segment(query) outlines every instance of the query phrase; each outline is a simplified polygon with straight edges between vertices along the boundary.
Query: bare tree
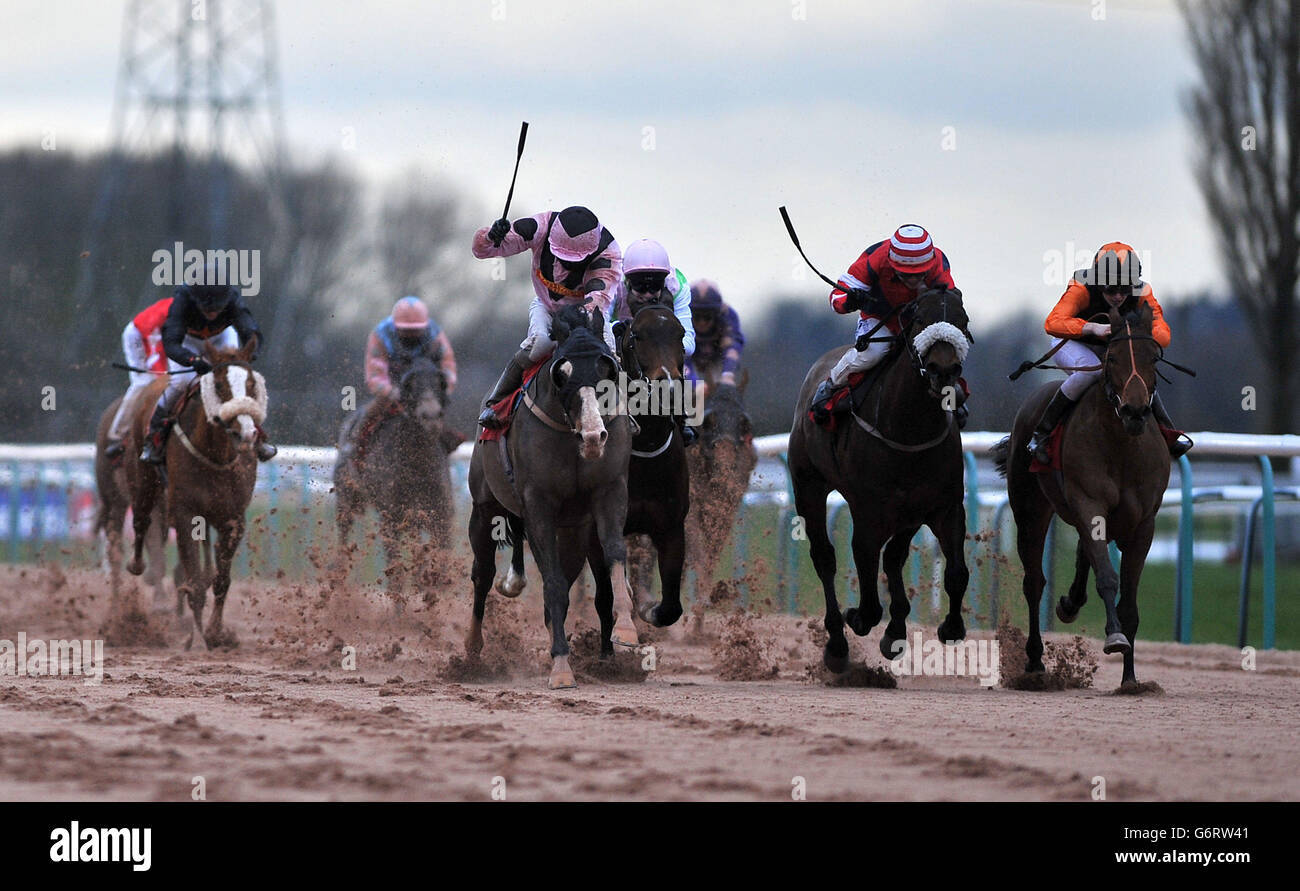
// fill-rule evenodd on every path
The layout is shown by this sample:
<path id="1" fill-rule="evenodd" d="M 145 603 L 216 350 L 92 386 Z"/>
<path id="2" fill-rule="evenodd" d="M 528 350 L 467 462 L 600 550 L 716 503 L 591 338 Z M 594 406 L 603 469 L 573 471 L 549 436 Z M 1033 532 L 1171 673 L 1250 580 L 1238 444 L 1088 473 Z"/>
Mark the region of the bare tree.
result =
<path id="1" fill-rule="evenodd" d="M 1188 113 L 1201 138 L 1195 169 L 1218 239 L 1228 279 L 1274 379 L 1269 387 L 1259 388 L 1266 405 L 1268 430 L 1280 433 L 1293 430 L 1299 340 L 1296 284 L 1300 281 L 1300 83 L 1300 8 L 1291 0 L 1179 0 L 1201 80 L 1188 97 Z"/>

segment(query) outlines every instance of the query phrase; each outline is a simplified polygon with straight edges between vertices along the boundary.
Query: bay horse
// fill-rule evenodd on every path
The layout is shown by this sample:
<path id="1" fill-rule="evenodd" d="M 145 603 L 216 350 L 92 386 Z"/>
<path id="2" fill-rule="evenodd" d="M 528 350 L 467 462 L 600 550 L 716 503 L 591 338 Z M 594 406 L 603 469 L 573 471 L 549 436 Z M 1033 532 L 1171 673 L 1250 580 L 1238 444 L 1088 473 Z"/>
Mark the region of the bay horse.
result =
<path id="1" fill-rule="evenodd" d="M 696 590 L 706 596 L 711 590 L 717 565 L 737 522 L 738 512 L 757 461 L 757 453 L 753 443 L 752 421 L 744 409 L 743 394 L 748 375 L 743 369 L 739 386 L 711 384 L 707 392 L 703 420 L 699 427 L 696 445 L 686 452 L 693 495 L 687 521 L 687 562 L 695 570 Z"/>
<path id="2" fill-rule="evenodd" d="M 196 634 L 206 648 L 235 644 L 234 636 L 223 628 L 223 611 L 230 583 L 231 563 L 245 531 L 245 516 L 256 481 L 257 459 L 253 450 L 257 426 L 265 421 L 268 399 L 265 379 L 250 366 L 255 341 L 237 350 L 217 350 L 205 345 L 204 356 L 213 369 L 200 377 L 183 398 L 166 445 L 165 469 L 139 461 L 136 457 L 144 441 L 153 404 L 145 399 L 134 415 L 127 439 L 125 465 L 133 512 L 134 554 L 126 569 L 137 576 L 145 569 L 142 552 L 158 499 L 162 496 L 168 525 L 176 530 L 182 580 L 178 587 L 178 599 L 183 593 L 192 609 L 193 627 L 185 648 L 192 646 Z M 209 579 L 199 570 L 199 542 L 209 551 L 213 532 L 217 535 L 215 572 L 211 578 L 214 606 L 205 630 L 201 621 Z"/>
<path id="3" fill-rule="evenodd" d="M 680 594 L 686 547 L 685 521 L 691 503 L 685 446 L 671 411 L 673 389 L 684 395 L 684 329 L 670 306 L 652 302 L 637 310 L 620 339 L 620 354 L 630 387 L 640 387 L 645 405 L 629 404 L 629 412 L 639 428 L 632 439 L 628 475 L 628 511 L 624 531 L 627 536 L 648 536 L 657 556 L 661 582 L 660 603 L 647 600 L 638 606 L 641 619 L 659 628 L 674 624 L 682 613 Z M 635 542 L 629 551 L 635 592 L 652 590 L 652 573 L 649 557 Z"/>
<path id="4" fill-rule="evenodd" d="M 639 640 L 632 620 L 633 604 L 626 574 L 626 549 L 623 536 L 628 506 L 627 476 L 632 437 L 628 418 L 622 410 L 602 416 L 596 388 L 616 388 L 618 365 L 603 339 L 604 321 L 601 311 L 570 305 L 554 315 L 551 335 L 558 347 L 525 388 L 523 402 L 503 440 L 475 443 L 468 479 L 473 505 L 467 530 L 474 555 L 471 578 L 474 592 L 473 615 L 464 645 L 468 656 L 476 656 L 483 647 L 482 624 L 486 595 L 493 582 L 498 529 L 510 537 L 510 529 L 522 525 L 543 581 L 546 622 L 550 628 L 552 664 L 548 684 L 551 689 L 576 687 L 565 631 L 570 589 L 587 561 L 596 583 L 594 603 L 600 620 L 601 658 L 612 657 L 614 643 L 634 648 Z"/>
<path id="5" fill-rule="evenodd" d="M 452 498 L 449 455 L 462 438 L 445 428 L 446 382 L 438 363 L 421 356 L 401 376 L 390 412 L 379 419 L 369 434 L 362 450 L 356 448 L 358 414 L 342 426 L 338 461 L 334 469 L 337 525 L 340 545 L 346 545 L 353 523 L 369 504 L 380 516 L 381 538 L 387 557 L 393 594 L 398 595 L 407 587 L 409 573 L 403 567 L 400 550 L 404 538 L 428 534 L 428 549 L 420 541 L 415 549 L 417 564 L 450 547 L 450 530 L 454 507 Z"/>
<path id="6" fill-rule="evenodd" d="M 112 402 L 101 416 L 96 429 L 94 468 L 99 505 L 94 528 L 105 535 L 105 559 L 110 579 L 113 615 L 118 615 L 136 611 L 140 604 L 121 604 L 121 582 L 123 530 L 130 501 L 124 464 L 128 456 L 125 452 L 120 460 L 114 461 L 104 454 L 112 421 L 124 397 L 120 396 Z M 165 524 L 161 508 L 155 510 L 155 517 L 145 544 L 150 561 L 143 580 L 154 589 L 154 606 L 168 603 L 164 582 L 165 570 Z M 165 380 L 157 382 L 139 394 L 138 402 L 155 403 L 165 384 Z M 128 406 L 127 411 L 131 412 L 134 406 Z"/>
<path id="7" fill-rule="evenodd" d="M 878 592 L 878 571 L 882 546 L 890 600 L 890 619 L 879 644 L 886 660 L 897 659 L 906 643 L 906 618 L 911 610 L 901 573 L 914 534 L 925 524 L 935 533 L 945 561 L 944 584 L 950 607 L 937 632 L 942 642 L 957 642 L 966 637 L 961 607 L 970 575 L 964 557 L 965 523 L 961 438 L 952 413 L 963 392 L 959 380 L 972 335 L 958 289 L 934 289 L 920 293 L 899 315 L 901 328 L 858 409 L 837 416 L 833 431 L 813 423 L 806 410 L 817 387 L 846 349 L 842 347 L 827 352 L 810 369 L 801 387 L 788 449 L 788 461 L 797 514 L 803 519 L 813 565 L 822 584 L 825 601 L 824 626 L 829 635 L 822 659 L 828 669 L 839 674 L 848 667 L 848 648 L 843 629 L 846 622 L 858 636 L 866 635 L 883 617 Z M 839 491 L 849 506 L 853 524 L 852 549 L 861 591 L 860 605 L 841 614 L 835 593 L 836 555 L 827 527 L 826 498 L 832 489 Z"/>
<path id="8" fill-rule="evenodd" d="M 1017 525 L 1017 550 L 1024 569 L 1023 591 L 1029 610 L 1029 633 L 1026 646 L 1028 672 L 1044 672 L 1038 607 L 1046 580 L 1042 570 L 1044 541 L 1054 513 L 1078 531 L 1075 577 L 1067 593 L 1056 604 L 1056 616 L 1066 624 L 1074 621 L 1087 598 L 1087 576 L 1091 567 L 1106 615 L 1104 652 L 1124 654 L 1122 684 L 1136 683 L 1133 649 L 1139 622 L 1137 599 L 1139 582 L 1154 533 L 1155 521 L 1170 475 L 1170 454 L 1164 437 L 1151 417 L 1151 401 L 1157 382 L 1156 366 L 1163 352 L 1152 336 L 1152 310 L 1144 303 L 1123 317 L 1113 308 L 1109 314 L 1111 331 L 1102 360 L 1103 380 L 1087 390 L 1067 417 L 1059 442 L 1062 470 L 1058 472 L 1031 472 L 1027 444 L 1047 402 L 1059 388 L 1059 381 L 1044 384 L 1027 399 L 1017 414 L 1011 435 L 998 443 L 993 452 L 998 469 L 1006 476 L 1010 503 Z M 1123 554 L 1119 574 L 1112 566 L 1107 548 L 1113 540 Z"/>

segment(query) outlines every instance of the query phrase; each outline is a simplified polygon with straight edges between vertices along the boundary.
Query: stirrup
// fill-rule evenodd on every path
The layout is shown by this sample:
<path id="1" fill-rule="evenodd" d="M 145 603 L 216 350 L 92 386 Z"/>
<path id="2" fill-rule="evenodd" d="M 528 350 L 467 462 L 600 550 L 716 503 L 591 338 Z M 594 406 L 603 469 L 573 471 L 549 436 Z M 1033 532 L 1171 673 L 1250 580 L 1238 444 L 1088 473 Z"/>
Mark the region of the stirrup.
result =
<path id="1" fill-rule="evenodd" d="M 122 441 L 118 440 L 110 443 L 104 448 L 104 455 L 111 460 L 116 460 L 122 457 L 125 447 Z"/>
<path id="2" fill-rule="evenodd" d="M 163 443 L 150 440 L 142 450 L 139 456 L 139 460 L 144 463 L 155 465 L 163 465 L 165 458 L 165 447 Z"/>

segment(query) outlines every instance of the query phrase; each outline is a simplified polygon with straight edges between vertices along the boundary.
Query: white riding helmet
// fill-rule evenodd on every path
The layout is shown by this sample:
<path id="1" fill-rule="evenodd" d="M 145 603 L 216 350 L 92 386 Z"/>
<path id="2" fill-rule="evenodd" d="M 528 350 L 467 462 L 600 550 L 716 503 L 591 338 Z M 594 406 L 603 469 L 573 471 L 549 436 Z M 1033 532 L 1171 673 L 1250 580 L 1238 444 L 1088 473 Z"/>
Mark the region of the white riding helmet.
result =
<path id="1" fill-rule="evenodd" d="M 641 238 L 630 245 L 623 254 L 623 272 L 625 276 L 637 272 L 661 272 L 669 275 L 673 270 L 667 252 L 661 244 L 651 239 Z"/>

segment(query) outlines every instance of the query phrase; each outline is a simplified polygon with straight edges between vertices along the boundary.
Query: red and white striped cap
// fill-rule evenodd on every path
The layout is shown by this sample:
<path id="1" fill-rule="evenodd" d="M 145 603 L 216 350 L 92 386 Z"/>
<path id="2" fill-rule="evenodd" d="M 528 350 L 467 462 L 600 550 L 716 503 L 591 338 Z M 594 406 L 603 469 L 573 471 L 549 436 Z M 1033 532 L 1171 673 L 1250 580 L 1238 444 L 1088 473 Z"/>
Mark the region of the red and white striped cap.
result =
<path id="1" fill-rule="evenodd" d="M 935 255 L 932 241 L 929 234 L 923 227 L 913 224 L 905 224 L 897 229 L 891 238 L 889 256 L 892 263 L 897 266 L 922 266 L 931 262 Z"/>

